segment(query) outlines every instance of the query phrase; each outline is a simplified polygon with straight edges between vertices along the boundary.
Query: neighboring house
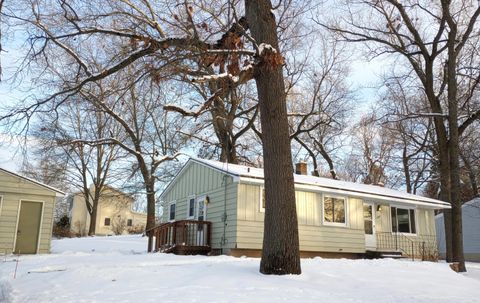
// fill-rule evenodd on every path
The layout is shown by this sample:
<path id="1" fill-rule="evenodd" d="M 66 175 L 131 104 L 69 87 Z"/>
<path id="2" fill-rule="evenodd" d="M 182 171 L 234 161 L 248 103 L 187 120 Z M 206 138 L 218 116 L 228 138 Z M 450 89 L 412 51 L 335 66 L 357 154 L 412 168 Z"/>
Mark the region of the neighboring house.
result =
<path id="1" fill-rule="evenodd" d="M 464 256 L 466 261 L 471 261 L 480 262 L 480 198 L 476 198 L 468 202 L 467 202 L 462 205 L 462 224 L 463 236 Z M 447 257 L 446 256 L 444 217 L 442 212 L 435 217 L 436 222 L 437 236 L 440 255 L 443 258 Z"/>
<path id="2" fill-rule="evenodd" d="M 436 250 L 436 235 L 434 217 L 434 209 L 449 208 L 448 203 L 377 186 L 360 184 L 306 175 L 307 169 L 306 163 L 298 163 L 296 167 L 295 182 L 300 248 L 302 256 L 359 257 L 368 252 L 394 251 L 418 257 L 424 254 L 434 254 Z M 160 196 L 164 206 L 162 221 L 175 223 L 165 223 L 149 233 L 159 239 L 153 250 L 168 251 L 168 247 L 195 246 L 195 242 L 211 247 L 215 253 L 258 256 L 262 247 L 264 215 L 265 210 L 263 169 L 199 159 L 190 159 Z M 199 230 L 192 232 L 192 222 L 187 220 L 209 221 L 203 225 L 197 224 Z M 205 235 L 205 228 L 212 230 Z M 175 227 L 174 232 L 167 228 Z"/>
<path id="3" fill-rule="evenodd" d="M 145 229 L 147 217 L 146 214 L 133 211 L 134 198 L 131 196 L 109 186 L 105 186 L 101 194 L 97 210 L 97 215 L 95 233 L 97 235 L 102 235 L 125 234 L 132 231 L 141 232 Z M 90 215 L 87 209 L 84 197 L 82 193 L 75 193 L 70 196 L 70 210 L 69 215 L 71 232 L 80 236 L 84 236 L 88 234 L 90 223 Z M 93 196 L 94 190 L 93 185 L 90 189 Z"/>
<path id="4" fill-rule="evenodd" d="M 4 169 L 0 169 L 0 254 L 5 253 L 29 254 L 42 253 L 49 253 L 50 251 L 53 223 L 53 217 L 54 209 L 57 197 L 63 197 L 64 193 L 59 190 L 31 179 L 22 176 Z"/>

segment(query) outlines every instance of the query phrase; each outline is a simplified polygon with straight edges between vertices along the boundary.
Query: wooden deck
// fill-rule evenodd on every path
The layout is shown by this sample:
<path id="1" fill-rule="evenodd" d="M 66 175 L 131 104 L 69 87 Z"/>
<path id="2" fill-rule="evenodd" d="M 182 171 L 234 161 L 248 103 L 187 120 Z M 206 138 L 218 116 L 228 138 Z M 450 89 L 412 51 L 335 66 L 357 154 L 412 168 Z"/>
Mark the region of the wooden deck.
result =
<path id="1" fill-rule="evenodd" d="M 181 255 L 207 255 L 211 250 L 211 222 L 207 221 L 185 220 L 170 222 L 161 224 L 151 229 L 146 232 L 149 239 L 149 244 L 148 251 L 170 253 Z"/>

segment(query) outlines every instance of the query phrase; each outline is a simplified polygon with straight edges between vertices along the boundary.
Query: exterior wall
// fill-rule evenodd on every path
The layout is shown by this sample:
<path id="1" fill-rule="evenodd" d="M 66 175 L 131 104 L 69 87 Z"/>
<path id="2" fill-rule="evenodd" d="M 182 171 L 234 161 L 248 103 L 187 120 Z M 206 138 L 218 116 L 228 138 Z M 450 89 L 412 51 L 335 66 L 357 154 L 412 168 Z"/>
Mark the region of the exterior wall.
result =
<path id="1" fill-rule="evenodd" d="M 309 192 L 296 189 L 296 200 L 299 229 L 300 251 L 326 252 L 365 253 L 365 240 L 363 216 L 363 201 L 357 198 L 347 197 L 347 226 L 343 227 L 324 225 L 323 220 L 322 193 Z M 252 184 L 239 184 L 238 199 L 238 211 L 237 248 L 242 249 L 262 249 L 264 213 L 260 211 L 260 197 L 261 186 Z"/>
<path id="2" fill-rule="evenodd" d="M 462 220 L 463 240 L 465 261 L 469 261 L 480 262 L 480 233 L 478 232 L 480 228 L 480 202 L 474 203 L 470 202 L 462 206 Z M 446 247 L 445 244 L 444 219 L 443 214 L 438 214 L 435 221 L 438 233 L 437 236 L 439 249 L 441 258 L 445 258 Z"/>
<path id="3" fill-rule="evenodd" d="M 175 201 L 176 205 L 175 220 L 182 220 L 187 219 L 187 204 L 190 198 L 195 197 L 199 197 L 205 195 L 209 197 L 209 203 L 207 206 L 207 213 L 206 220 L 212 222 L 212 249 L 222 249 L 225 254 L 232 248 L 235 248 L 236 238 L 236 213 L 237 183 L 234 183 L 231 177 L 226 178 L 226 185 L 224 182 L 224 174 L 199 164 L 192 162 L 189 166 L 185 168 L 166 192 L 162 193 L 163 209 L 162 222 L 167 222 L 169 214 L 168 208 L 170 203 Z M 224 223 L 222 219 L 225 211 L 227 215 L 225 230 L 225 235 L 226 243 L 222 243 L 222 239 L 224 234 Z"/>
<path id="4" fill-rule="evenodd" d="M 123 228 L 118 227 L 118 231 L 123 230 L 123 234 L 129 233 L 128 232 L 127 220 L 132 219 L 132 228 L 136 227 L 140 230 L 146 226 L 147 215 L 145 214 L 131 211 L 133 200 L 131 197 L 118 191 L 107 188 L 102 192 L 97 210 L 97 217 L 95 231 L 95 235 L 115 235 L 114 228 L 122 225 Z M 76 234 L 84 236 L 88 233 L 90 222 L 90 216 L 87 210 L 84 197 L 80 194 L 75 194 L 70 214 L 71 218 L 71 231 Z M 110 218 L 110 226 L 105 225 L 105 218 Z"/>
<path id="5" fill-rule="evenodd" d="M 39 246 L 38 253 L 49 253 L 50 249 L 53 223 L 53 213 L 57 194 L 53 191 L 26 180 L 0 171 L 0 195 L 2 199 L 0 206 L 0 253 L 12 253 L 14 250 L 17 223 L 19 212 L 20 201 L 43 201 L 43 215 L 40 230 Z"/>
<path id="6" fill-rule="evenodd" d="M 429 209 L 417 207 L 415 210 L 415 216 L 416 234 L 399 234 L 400 236 L 396 241 L 399 248 L 409 254 L 414 250 L 414 255 L 418 257 L 424 252 L 427 258 L 431 257 L 434 258 L 437 254 L 436 230 L 435 225 L 434 209 Z M 380 202 L 376 205 L 380 205 L 381 209 L 376 211 L 376 222 L 377 242 L 395 243 L 395 234 L 392 233 L 392 228 L 391 209 L 389 205 L 383 204 L 386 202 Z M 405 206 L 405 208 L 411 208 L 411 206 Z M 402 240 L 405 237 L 410 240 Z M 398 205 L 398 207 L 402 207 L 402 205 Z"/>
<path id="7" fill-rule="evenodd" d="M 70 211 L 70 228 L 71 232 L 77 235 L 83 236 L 87 236 L 90 223 L 90 217 L 87 210 L 84 198 L 81 194 L 74 194 Z"/>

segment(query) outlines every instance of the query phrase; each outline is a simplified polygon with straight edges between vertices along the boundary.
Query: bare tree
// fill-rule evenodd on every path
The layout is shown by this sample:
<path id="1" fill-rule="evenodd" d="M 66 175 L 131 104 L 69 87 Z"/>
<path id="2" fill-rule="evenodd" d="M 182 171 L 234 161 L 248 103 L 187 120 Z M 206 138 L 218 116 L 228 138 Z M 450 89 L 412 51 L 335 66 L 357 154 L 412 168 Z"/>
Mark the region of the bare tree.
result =
<path id="1" fill-rule="evenodd" d="M 400 2 L 396 0 L 370 1 L 348 1 L 344 16 L 335 15 L 336 20 L 318 22 L 333 31 L 346 41 L 367 43 L 370 55 L 395 54 L 406 61 L 422 86 L 429 105 L 429 113 L 434 123 L 438 152 L 441 183 L 441 199 L 451 203 L 452 213 L 445 214 L 447 253 L 447 260 L 458 262 L 460 271 L 465 271 L 463 251 L 461 207 L 459 192 L 460 185 L 459 150 L 459 138 L 468 126 L 480 116 L 480 109 L 470 107 L 467 119 L 461 119 L 459 114 L 461 102 L 471 102 L 471 92 L 477 90 L 479 74 L 464 76 L 459 71 L 465 68 L 471 71 L 472 65 L 463 65 L 475 54 L 478 37 L 474 33 L 478 30 L 477 21 L 480 11 L 477 1 L 455 1 L 443 0 L 438 2 L 421 4 L 415 1 Z M 469 81 L 470 86 L 465 91 L 458 91 L 459 84 L 470 78 L 474 81 Z"/>
<path id="2" fill-rule="evenodd" d="M 40 148 L 35 153 L 42 155 L 50 155 L 50 160 L 59 163 L 63 163 L 66 167 L 66 178 L 62 181 L 70 183 L 74 190 L 80 190 L 85 200 L 87 210 L 90 216 L 90 224 L 88 230 L 88 235 L 95 235 L 97 209 L 101 193 L 111 173 L 113 162 L 119 159 L 121 155 L 118 148 L 112 145 L 100 145 L 90 146 L 84 143 L 102 138 L 108 133 L 119 133 L 117 128 L 111 124 L 111 119 L 79 99 L 66 103 L 58 112 L 49 114 L 45 113 L 41 116 L 34 133 L 38 139 Z"/>
<path id="3" fill-rule="evenodd" d="M 148 1 L 89 1 L 87 6 L 83 1 L 52 3 L 48 6 L 40 0 L 32 0 L 13 5 L 1 13 L 25 28 L 29 34 L 30 50 L 26 61 L 31 66 L 42 60 L 42 66 L 55 66 L 54 70 L 61 75 L 62 89 L 54 93 L 47 93 L 44 98 L 28 100 L 4 115 L 3 120 L 29 119 L 34 112 L 55 110 L 73 95 L 83 94 L 86 99 L 95 100 L 95 94 L 91 94 L 91 87 L 114 76 L 120 79 L 129 75 L 145 76 L 155 81 L 176 73 L 180 64 L 191 68 L 180 72 L 187 77 L 196 73 L 192 61 L 196 58 L 225 62 L 239 56 L 249 63 L 228 73 L 220 73 L 217 68 L 214 75 L 199 75 L 194 77 L 196 82 L 204 82 L 213 78 L 223 85 L 199 107 L 185 110 L 180 104 L 163 105 L 163 109 L 181 111 L 190 116 L 195 117 L 206 108 L 210 108 L 216 99 L 220 98 L 255 77 L 261 116 L 267 204 L 265 227 L 265 236 L 261 272 L 275 274 L 300 273 L 300 265 L 292 163 L 285 103 L 285 87 L 283 81 L 282 65 L 284 61 L 280 53 L 275 18 L 270 1 L 245 1 L 246 18 L 234 18 L 220 37 L 212 37 L 202 24 L 209 19 L 194 14 L 194 7 L 186 2 L 164 1 L 153 4 Z M 250 50 L 228 42 L 232 36 L 244 39 L 253 46 Z M 39 78 L 49 83 L 57 81 L 58 74 L 43 75 Z M 178 26 L 190 18 L 196 26 Z M 64 54 L 68 60 L 56 61 L 59 53 Z M 92 56 L 98 59 L 98 64 L 90 64 Z M 154 213 L 154 209 L 149 204 L 148 213 Z M 155 223 L 149 217 L 149 228 Z M 111 116 L 122 117 L 112 111 Z M 136 149 L 124 146 L 138 153 Z M 252 38 L 247 32 L 250 28 Z M 114 142 L 110 139 L 103 142 Z M 136 137 L 135 132 L 130 137 Z"/>
<path id="4" fill-rule="evenodd" d="M 348 53 L 344 46 L 334 40 L 330 40 L 324 36 L 317 34 L 312 36 L 316 42 L 314 50 L 305 64 L 310 68 L 303 70 L 303 77 L 289 90 L 288 103 L 290 130 L 290 136 L 297 144 L 298 148 L 304 151 L 298 155 L 305 158 L 305 152 L 312 161 L 315 174 L 319 176 L 320 164 L 322 160 L 326 163 L 330 176 L 334 179 L 338 179 L 334 163 L 336 152 L 342 147 L 345 136 L 343 136 L 349 121 L 348 116 L 351 110 L 351 105 L 354 100 L 353 92 L 347 84 L 346 79 L 349 73 L 348 68 Z M 321 54 L 312 54 L 319 51 Z"/>
<path id="5" fill-rule="evenodd" d="M 401 164 L 401 166 L 391 168 L 402 173 L 404 177 L 403 185 L 405 186 L 407 192 L 416 194 L 418 190 L 424 186 L 432 177 L 431 165 L 433 160 L 435 146 L 432 120 L 420 114 L 428 111 L 428 105 L 420 88 L 408 76 L 402 77 L 394 75 L 385 80 L 384 86 L 386 91 L 381 95 L 380 105 L 377 111 L 382 116 L 381 121 L 387 130 L 387 135 L 392 138 L 393 150 L 393 161 Z M 420 113 L 415 116 L 411 113 Z"/>

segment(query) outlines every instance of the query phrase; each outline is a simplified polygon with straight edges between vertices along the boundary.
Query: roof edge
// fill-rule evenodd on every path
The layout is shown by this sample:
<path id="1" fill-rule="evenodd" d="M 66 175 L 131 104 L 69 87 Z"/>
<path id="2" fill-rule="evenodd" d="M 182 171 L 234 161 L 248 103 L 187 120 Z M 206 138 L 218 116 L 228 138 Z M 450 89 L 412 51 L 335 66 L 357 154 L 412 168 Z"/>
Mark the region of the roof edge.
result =
<path id="1" fill-rule="evenodd" d="M 0 168 L 0 171 L 2 171 L 6 173 L 25 180 L 37 185 L 41 186 L 55 192 L 55 193 L 60 194 L 55 196 L 64 196 L 67 194 L 66 193 L 58 189 L 33 179 L 19 174 L 5 169 L 4 168 Z"/>

